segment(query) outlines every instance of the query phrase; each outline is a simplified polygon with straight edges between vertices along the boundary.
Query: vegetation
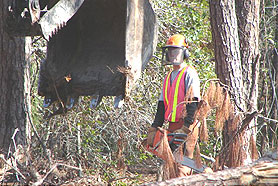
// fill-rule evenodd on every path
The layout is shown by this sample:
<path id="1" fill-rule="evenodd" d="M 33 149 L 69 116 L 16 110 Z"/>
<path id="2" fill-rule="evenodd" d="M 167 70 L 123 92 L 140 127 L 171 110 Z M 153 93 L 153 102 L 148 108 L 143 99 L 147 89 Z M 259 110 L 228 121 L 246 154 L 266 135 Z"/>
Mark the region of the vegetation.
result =
<path id="1" fill-rule="evenodd" d="M 277 80 L 277 71 L 278 67 L 277 56 L 277 36 L 278 38 L 277 27 L 278 16 L 277 7 L 277 2 L 269 0 L 270 1 L 262 1 L 261 6 L 261 13 L 260 34 L 259 40 L 260 48 L 260 54 L 261 56 L 260 61 L 259 92 L 258 103 L 261 114 L 258 119 L 258 137 L 257 144 L 259 148 L 260 153 L 264 152 L 268 149 L 277 146 L 277 125 L 278 115 L 277 111 L 278 105 L 277 106 L 278 100 L 277 93 L 278 89 Z"/>
<path id="2" fill-rule="evenodd" d="M 153 157 L 150 153 L 146 153 L 140 146 L 142 141 L 146 136 L 146 131 L 153 121 L 156 109 L 158 97 L 160 93 L 163 79 L 167 70 L 160 64 L 161 52 L 161 48 L 169 36 L 175 33 L 179 33 L 185 35 L 190 46 L 191 58 L 190 63 L 195 66 L 199 73 L 203 84 L 207 79 L 214 78 L 213 68 L 211 38 L 209 27 L 209 21 L 208 2 L 192 1 L 185 2 L 161 0 L 162 1 L 152 1 L 153 7 L 157 15 L 159 27 L 159 39 L 156 53 L 139 80 L 135 86 L 131 95 L 125 103 L 123 107 L 117 110 L 113 106 L 113 97 L 105 97 L 96 109 L 89 108 L 90 97 L 83 97 L 75 108 L 64 115 L 55 116 L 48 120 L 44 118 L 52 108 L 42 108 L 42 98 L 37 95 L 37 85 L 39 66 L 40 61 L 44 59 L 46 55 L 45 52 L 46 44 L 44 40 L 40 38 L 33 38 L 32 73 L 32 113 L 33 123 L 41 140 L 40 142 L 35 134 L 32 137 L 32 153 L 35 158 L 33 162 L 42 162 L 35 165 L 38 170 L 40 164 L 46 164 L 41 159 L 56 161 L 62 161 L 74 166 L 81 166 L 84 174 L 88 174 L 94 177 L 99 177 L 101 182 L 110 182 L 115 185 L 134 184 L 151 180 L 144 180 L 145 176 L 140 178 L 140 173 L 156 172 L 159 164 L 158 159 Z M 126 169 L 128 165 L 129 172 L 134 174 L 129 183 L 120 178 L 124 176 L 117 170 Z M 45 148 L 51 151 L 51 156 L 43 151 L 41 142 Z M 78 142 L 78 135 L 81 135 L 81 142 Z M 150 167 L 148 171 L 140 169 Z M 45 167 L 45 171 L 49 170 L 51 167 Z M 155 180 L 155 175 L 152 175 L 152 179 Z M 64 179 L 60 178 L 57 183 Z"/>
<path id="3" fill-rule="evenodd" d="M 43 175 L 51 173 L 44 181 L 51 184 L 61 184 L 75 179 L 78 175 L 82 174 L 84 179 L 78 180 L 79 183 L 89 183 L 98 185 L 102 183 L 114 185 L 137 185 L 144 182 L 154 181 L 156 177 L 155 173 L 161 162 L 155 157 L 141 148 L 141 142 L 146 136 L 147 130 L 153 121 L 158 99 L 162 85 L 162 81 L 168 69 L 160 64 L 161 48 L 169 36 L 175 33 L 179 33 L 185 35 L 189 43 L 191 55 L 189 63 L 196 67 L 201 79 L 202 92 L 208 88 L 207 80 L 217 78 L 214 72 L 213 49 L 211 38 L 209 15 L 209 5 L 207 0 L 152 0 L 151 2 L 157 15 L 159 27 L 159 38 L 156 52 L 135 86 L 132 93 L 122 108 L 117 109 L 113 108 L 113 97 L 105 97 L 96 109 L 90 109 L 90 97 L 82 97 L 77 105 L 65 115 L 58 115 L 46 120 L 48 114 L 55 106 L 48 108 L 42 108 L 43 99 L 37 95 L 38 75 L 40 63 L 46 56 L 46 42 L 41 38 L 33 38 L 33 48 L 31 69 L 32 121 L 32 140 L 29 151 L 26 155 L 31 161 L 30 169 Z M 259 99 L 262 111 L 258 123 L 259 127 L 257 144 L 261 153 L 266 149 L 277 145 L 276 131 L 277 117 L 273 118 L 273 104 L 277 104 L 277 96 L 274 92 L 275 88 L 274 70 L 272 65 L 273 49 L 276 53 L 277 44 L 275 38 L 276 23 L 274 18 L 276 5 L 274 1 L 268 0 L 262 7 L 262 23 L 260 39 L 261 45 L 261 60 L 262 66 Z M 215 117 L 213 112 L 208 119 L 209 141 L 201 144 L 201 151 L 204 155 L 215 157 L 221 147 L 221 134 L 214 131 L 214 123 Z M 274 119 L 270 126 L 268 118 Z M 51 171 L 55 166 L 57 171 Z"/>

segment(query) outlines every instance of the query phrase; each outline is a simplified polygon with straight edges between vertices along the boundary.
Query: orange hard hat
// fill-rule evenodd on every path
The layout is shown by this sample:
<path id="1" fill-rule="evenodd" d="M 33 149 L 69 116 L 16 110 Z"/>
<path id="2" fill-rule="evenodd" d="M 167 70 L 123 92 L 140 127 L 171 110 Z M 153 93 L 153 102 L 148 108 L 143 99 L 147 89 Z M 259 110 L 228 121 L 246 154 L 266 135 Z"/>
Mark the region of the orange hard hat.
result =
<path id="1" fill-rule="evenodd" d="M 189 58 L 189 54 L 188 47 L 186 40 L 184 36 L 180 34 L 174 34 L 166 41 L 166 45 L 163 47 L 162 48 L 162 64 L 165 65 L 177 65 L 181 64 L 184 60 Z"/>
<path id="2" fill-rule="evenodd" d="M 186 40 L 184 36 L 179 34 L 175 34 L 173 35 L 168 39 L 166 43 L 166 48 L 167 46 L 180 47 L 184 47 L 188 48 L 188 46 Z"/>

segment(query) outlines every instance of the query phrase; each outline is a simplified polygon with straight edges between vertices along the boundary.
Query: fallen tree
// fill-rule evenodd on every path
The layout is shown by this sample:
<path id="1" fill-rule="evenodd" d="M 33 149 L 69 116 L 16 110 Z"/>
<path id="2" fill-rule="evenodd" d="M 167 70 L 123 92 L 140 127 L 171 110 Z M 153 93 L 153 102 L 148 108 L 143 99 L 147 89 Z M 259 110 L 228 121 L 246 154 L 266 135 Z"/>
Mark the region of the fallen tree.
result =
<path id="1" fill-rule="evenodd" d="M 178 185 L 189 186 L 196 185 L 194 186 L 205 185 L 209 186 L 212 185 L 214 186 L 219 185 L 250 185 L 254 186 L 261 185 L 278 185 L 278 153 L 277 148 L 276 150 L 268 153 L 258 160 L 246 166 L 228 169 L 208 174 L 199 174 L 186 177 L 176 178 L 160 182 L 142 184 L 145 186 L 173 186 Z"/>

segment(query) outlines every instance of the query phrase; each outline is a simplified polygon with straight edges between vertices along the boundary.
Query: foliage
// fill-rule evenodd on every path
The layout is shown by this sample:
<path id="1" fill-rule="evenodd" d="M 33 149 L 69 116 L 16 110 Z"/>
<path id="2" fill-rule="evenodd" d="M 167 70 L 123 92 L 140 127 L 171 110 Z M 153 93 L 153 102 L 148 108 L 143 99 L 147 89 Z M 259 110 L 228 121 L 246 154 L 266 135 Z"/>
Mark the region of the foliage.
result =
<path id="1" fill-rule="evenodd" d="M 277 126 L 278 112 L 277 114 L 278 106 L 278 97 L 277 93 L 278 89 L 277 82 L 278 75 L 277 72 L 278 68 L 277 57 L 277 41 L 278 37 L 277 22 L 278 21 L 277 16 L 277 1 L 271 0 L 267 0 L 265 1 L 261 1 L 261 11 L 260 34 L 259 40 L 260 46 L 260 70 L 258 103 L 259 107 L 258 110 L 262 110 L 262 115 L 258 119 L 258 137 L 257 144 L 260 148 L 259 150 L 262 155 L 267 149 L 277 146 Z M 269 118 L 274 119 L 269 121 Z"/>
<path id="2" fill-rule="evenodd" d="M 89 108 L 90 97 L 82 97 L 77 105 L 65 115 L 54 116 L 50 119 L 45 118 L 55 105 L 48 108 L 42 108 L 43 97 L 38 96 L 37 91 L 40 62 L 46 58 L 46 41 L 39 37 L 33 38 L 32 62 L 31 67 L 32 123 L 33 127 L 29 158 L 32 162 L 29 166 L 44 174 L 50 170 L 55 162 L 62 162 L 77 167 L 82 167 L 84 174 L 91 179 L 90 184 L 108 183 L 114 185 L 137 185 L 141 183 L 154 180 L 156 176 L 142 176 L 142 174 L 149 174 L 145 169 L 156 172 L 161 161 L 141 148 L 141 142 L 146 136 L 148 127 L 152 124 L 156 110 L 157 100 L 161 91 L 162 81 L 169 68 L 160 65 L 161 49 L 168 37 L 175 33 L 179 33 L 185 36 L 189 45 L 191 54 L 189 63 L 196 67 L 201 80 L 202 93 L 208 88 L 207 81 L 216 77 L 214 72 L 213 49 L 210 30 L 208 0 L 150 0 L 157 16 L 158 26 L 158 44 L 154 56 L 150 61 L 122 108 L 114 109 L 113 104 L 113 97 L 105 97 L 97 108 L 93 109 Z M 270 117 L 277 119 L 277 75 L 275 67 L 275 52 L 277 55 L 277 44 L 278 32 L 276 27 L 277 23 L 276 1 L 268 0 L 263 3 L 261 9 L 262 14 L 260 35 L 261 67 L 259 88 L 259 101 L 260 109 L 265 117 L 259 117 L 258 140 L 257 144 L 260 148 L 261 153 L 266 149 L 277 144 L 276 134 L 278 126 L 273 122 L 269 122 L 266 118 Z M 214 131 L 215 114 L 213 110 L 207 121 L 209 132 L 209 141 L 200 144 L 202 153 L 215 158 L 222 145 L 221 133 Z M 78 171 L 69 172 L 63 176 L 54 174 L 46 179 L 48 183 L 59 184 L 63 183 L 67 178 L 79 175 Z"/>
<path id="3" fill-rule="evenodd" d="M 37 95 L 38 79 L 40 64 L 46 57 L 46 41 L 41 37 L 34 37 L 30 75 L 31 79 L 32 111 L 32 138 L 26 153 L 29 172 L 36 174 L 45 175 L 50 172 L 56 163 L 63 163 L 76 167 L 72 168 L 60 165 L 55 168 L 59 173 L 54 171 L 46 178 L 45 182 L 51 184 L 62 184 L 70 178 L 76 177 L 82 173 L 77 170 L 80 166 L 87 184 L 97 185 L 104 183 L 115 185 L 137 185 L 143 182 L 148 182 L 155 179 L 153 173 L 157 171 L 161 161 L 141 148 L 141 142 L 146 136 L 148 127 L 152 124 L 156 110 L 157 102 L 162 86 L 162 81 L 169 68 L 160 65 L 161 48 L 169 36 L 176 33 L 180 33 L 186 37 L 190 48 L 191 56 L 188 62 L 197 68 L 201 81 L 202 93 L 208 88 L 207 81 L 216 77 L 214 72 L 213 49 L 210 29 L 208 0 L 150 0 L 157 16 L 158 26 L 158 44 L 154 56 L 150 61 L 122 108 L 117 109 L 113 108 L 113 97 L 105 97 L 97 108 L 93 109 L 89 108 L 90 97 L 82 97 L 77 105 L 65 115 L 57 115 L 48 120 L 46 116 L 57 106 L 53 105 L 49 108 L 42 108 L 43 98 Z M 277 0 L 261 0 L 260 41 L 260 70 L 258 103 L 260 112 L 258 119 L 257 144 L 262 155 L 265 150 L 277 146 L 278 92 L 277 82 L 278 58 L 277 45 L 278 36 L 277 23 L 278 19 Z M 213 111 L 207 121 L 209 132 L 209 141 L 200 144 L 202 153 L 215 158 L 222 146 L 222 141 L 220 131 L 214 131 L 214 127 L 216 111 Z"/>
<path id="4" fill-rule="evenodd" d="M 44 40 L 39 38 L 34 38 L 33 48 L 34 47 L 31 73 L 32 81 L 32 113 L 33 123 L 38 134 L 32 136 L 32 149 L 33 155 L 37 160 L 41 158 L 47 160 L 57 161 L 59 160 L 78 167 L 79 165 L 85 170 L 84 172 L 96 177 L 100 177 L 100 182 L 109 182 L 115 185 L 125 185 L 128 183 L 136 184 L 148 181 L 145 177 L 135 176 L 138 181 L 128 181 L 116 180 L 122 175 L 118 172 L 129 167 L 148 167 L 155 170 L 158 168 L 159 160 L 140 148 L 142 140 L 146 137 L 146 133 L 153 120 L 156 109 L 157 100 L 160 93 L 163 79 L 166 73 L 167 68 L 162 67 L 160 63 L 161 53 L 161 48 L 169 36 L 175 33 L 179 33 L 185 35 L 190 46 L 191 58 L 190 63 L 195 66 L 204 85 L 205 80 L 215 77 L 213 72 L 214 64 L 212 60 L 212 55 L 211 36 L 209 22 L 208 2 L 204 1 L 152 0 L 152 4 L 157 16 L 159 27 L 159 35 L 157 49 L 153 59 L 149 63 L 142 75 L 135 86 L 131 95 L 122 108 L 116 109 L 113 106 L 113 97 L 105 97 L 97 108 L 93 109 L 89 108 L 90 97 L 84 97 L 80 98 L 78 105 L 65 115 L 55 116 L 49 120 L 45 117 L 52 108 L 42 108 L 42 98 L 37 95 L 37 82 L 38 78 L 39 62 L 45 59 L 45 48 L 46 44 Z M 207 155 L 213 151 L 209 148 L 203 148 Z M 49 178 L 49 182 L 57 184 L 61 182 L 55 182 Z M 43 145 L 51 155 L 45 152 Z M 52 167 L 46 166 L 45 169 L 48 170 Z M 78 142 L 78 136 L 82 138 Z M 42 142 L 38 141 L 38 136 Z M 134 172 L 135 175 L 139 173 Z"/>

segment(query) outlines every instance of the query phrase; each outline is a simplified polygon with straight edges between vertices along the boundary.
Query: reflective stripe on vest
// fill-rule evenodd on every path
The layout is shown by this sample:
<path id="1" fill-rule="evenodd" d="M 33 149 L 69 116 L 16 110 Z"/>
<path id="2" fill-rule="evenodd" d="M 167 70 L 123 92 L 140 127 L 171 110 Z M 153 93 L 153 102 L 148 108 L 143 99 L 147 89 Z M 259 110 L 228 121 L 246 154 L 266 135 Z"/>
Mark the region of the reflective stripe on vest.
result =
<path id="1" fill-rule="evenodd" d="M 180 71 L 172 83 L 171 85 L 170 78 L 172 71 L 167 75 L 164 81 L 163 88 L 163 93 L 165 109 L 165 115 L 164 117 L 166 121 L 174 122 L 178 122 L 181 117 L 181 115 L 183 108 L 183 104 L 179 105 L 178 104 L 183 101 L 184 101 L 185 93 L 185 88 L 184 77 L 189 66 L 186 66 Z"/>
<path id="2" fill-rule="evenodd" d="M 164 99 L 167 105 L 169 104 L 168 97 L 168 86 L 165 86 L 165 85 L 168 85 L 169 81 L 169 80 L 171 76 L 172 71 L 171 70 L 166 79 L 166 83 L 165 81 L 164 84 L 165 88 L 164 89 Z"/>

